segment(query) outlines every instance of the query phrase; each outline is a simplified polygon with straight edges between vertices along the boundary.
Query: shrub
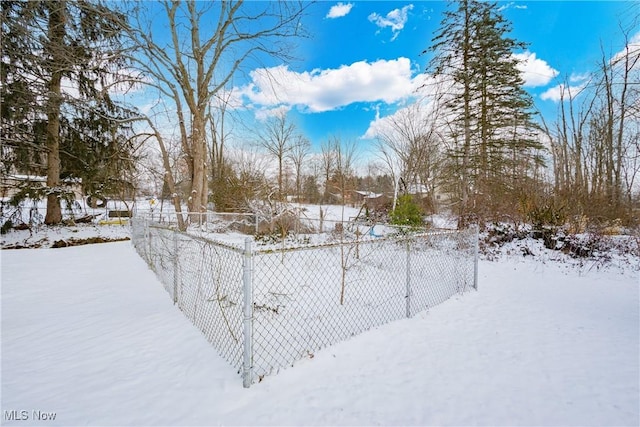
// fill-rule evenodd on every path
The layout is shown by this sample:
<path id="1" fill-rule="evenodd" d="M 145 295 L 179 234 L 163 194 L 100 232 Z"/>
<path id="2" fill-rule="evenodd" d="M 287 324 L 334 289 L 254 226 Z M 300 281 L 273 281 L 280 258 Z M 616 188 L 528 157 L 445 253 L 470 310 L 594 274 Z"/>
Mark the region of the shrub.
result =
<path id="1" fill-rule="evenodd" d="M 542 229 L 546 227 L 550 227 L 555 229 L 564 225 L 567 219 L 566 212 L 566 207 L 557 203 L 552 202 L 550 203 L 543 203 L 533 206 L 532 209 L 527 212 L 527 216 L 535 230 L 536 229 Z"/>
<path id="2" fill-rule="evenodd" d="M 390 215 L 391 223 L 395 225 L 418 227 L 424 224 L 422 209 L 416 204 L 411 195 L 403 195 L 399 197 L 395 208 Z"/>

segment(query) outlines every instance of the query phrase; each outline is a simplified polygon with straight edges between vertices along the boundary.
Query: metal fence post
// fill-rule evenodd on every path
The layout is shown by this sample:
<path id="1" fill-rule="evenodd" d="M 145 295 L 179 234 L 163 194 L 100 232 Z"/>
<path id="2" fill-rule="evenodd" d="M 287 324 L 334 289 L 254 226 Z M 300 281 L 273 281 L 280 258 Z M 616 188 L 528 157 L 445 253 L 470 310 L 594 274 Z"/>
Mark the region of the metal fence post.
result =
<path id="1" fill-rule="evenodd" d="M 151 248 L 151 242 L 150 223 L 149 221 L 145 219 L 144 222 L 144 232 L 145 242 L 144 240 L 145 250 L 146 260 L 149 265 L 151 265 L 152 261 Z"/>
<path id="2" fill-rule="evenodd" d="M 253 264 L 252 239 L 248 237 L 245 240 L 245 244 L 243 260 L 243 290 L 244 296 L 243 311 L 244 315 L 243 322 L 244 329 L 243 350 L 243 387 L 249 388 L 252 381 L 253 371 L 252 334 L 253 330 L 252 326 L 253 310 L 252 284 Z"/>
<path id="3" fill-rule="evenodd" d="M 478 266 L 479 244 L 479 225 L 475 223 L 474 231 L 473 235 L 475 240 L 474 249 L 474 287 L 477 291 L 478 287 Z"/>
<path id="4" fill-rule="evenodd" d="M 173 235 L 173 252 L 174 264 L 173 287 L 173 298 L 174 306 L 178 301 L 178 294 L 179 272 L 179 263 L 178 232 L 176 228 Z"/>
<path id="5" fill-rule="evenodd" d="M 411 239 L 407 238 L 407 242 L 406 249 L 407 247 L 406 268 L 406 317 L 409 318 L 411 317 L 411 273 L 410 240 Z"/>
<path id="6" fill-rule="evenodd" d="M 255 213 L 255 231 L 256 237 L 259 233 L 259 218 L 258 213 Z"/>

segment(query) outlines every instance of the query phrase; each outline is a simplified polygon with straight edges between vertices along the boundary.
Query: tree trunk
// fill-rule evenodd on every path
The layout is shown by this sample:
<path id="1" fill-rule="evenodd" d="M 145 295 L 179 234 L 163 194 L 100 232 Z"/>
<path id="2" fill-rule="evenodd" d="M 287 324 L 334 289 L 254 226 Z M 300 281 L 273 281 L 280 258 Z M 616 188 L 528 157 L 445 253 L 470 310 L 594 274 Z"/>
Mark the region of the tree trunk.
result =
<path id="1" fill-rule="evenodd" d="M 469 6 L 465 1 L 464 6 L 464 19 L 462 52 L 463 62 L 463 119 L 464 133 L 461 177 L 461 195 L 460 216 L 458 221 L 460 229 L 467 226 L 465 217 L 468 213 L 469 197 L 469 175 L 471 143 L 471 113 L 471 78 L 469 68 L 469 64 L 471 52 L 471 36 L 470 32 L 471 20 Z"/>
<path id="2" fill-rule="evenodd" d="M 206 157 L 205 126 L 205 119 L 199 114 L 194 114 L 192 126 L 192 147 L 193 167 L 192 188 L 191 193 L 188 197 L 188 204 L 189 212 L 196 213 L 203 212 L 204 208 L 203 203 L 206 199 L 207 188 L 206 183 L 206 167 L 205 169 Z"/>
<path id="3" fill-rule="evenodd" d="M 48 84 L 47 115 L 47 131 L 46 135 L 47 155 L 47 209 L 45 219 L 45 225 L 59 224 L 62 220 L 62 216 L 60 200 L 60 155 L 59 151 L 60 141 L 60 112 L 62 99 L 61 94 L 62 64 L 61 58 L 64 54 L 65 18 L 65 8 L 67 4 L 63 1 L 46 3 L 49 9 L 48 28 L 49 43 L 46 50 L 48 57 L 48 70 L 51 74 Z"/>

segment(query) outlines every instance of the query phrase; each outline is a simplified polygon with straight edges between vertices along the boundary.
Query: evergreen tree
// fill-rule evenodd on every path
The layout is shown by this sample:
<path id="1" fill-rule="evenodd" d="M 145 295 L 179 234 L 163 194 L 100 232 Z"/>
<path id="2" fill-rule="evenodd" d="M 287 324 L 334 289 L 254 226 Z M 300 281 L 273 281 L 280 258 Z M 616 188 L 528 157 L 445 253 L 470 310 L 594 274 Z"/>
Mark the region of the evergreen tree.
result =
<path id="1" fill-rule="evenodd" d="M 318 185 L 316 176 L 312 175 L 308 175 L 304 177 L 303 192 L 302 191 L 304 201 L 310 203 L 319 203 L 321 200 L 321 196 Z"/>
<path id="2" fill-rule="evenodd" d="M 61 169 L 60 176 L 64 179 L 81 179 L 85 193 L 92 195 L 113 196 L 117 195 L 130 196 L 134 186 L 130 178 L 135 170 L 137 160 L 135 141 L 135 134 L 128 121 L 130 114 L 127 110 L 120 111 L 116 117 L 100 110 L 78 111 L 78 115 L 69 121 L 64 116 L 61 125 Z"/>
<path id="3" fill-rule="evenodd" d="M 85 142 L 95 143 L 94 137 L 99 135 L 101 146 L 107 146 L 118 141 L 114 136 L 120 133 L 120 124 L 130 119 L 130 114 L 113 102 L 109 95 L 109 88 L 122 81 L 118 73 L 126 67 L 121 40 L 123 17 L 99 1 L 67 0 L 41 0 L 26 2 L 2 1 L 2 136 L 5 143 L 2 154 L 4 171 L 47 173 L 47 212 L 44 223 L 55 224 L 62 220 L 60 201 L 63 192 L 61 177 L 65 169 L 72 175 L 85 178 L 87 166 L 105 170 L 103 162 L 95 164 L 78 157 L 90 150 L 77 148 Z M 66 157 L 67 165 L 60 163 Z M 120 160 L 122 155 L 110 159 Z M 102 132 L 107 126 L 111 131 Z"/>
<path id="4" fill-rule="evenodd" d="M 31 2 L 3 1 L 0 5 L 2 12 L 1 31 L 2 54 L 0 72 L 1 109 L 2 169 L 3 174 L 17 172 L 42 175 L 46 173 L 46 120 L 43 112 L 44 108 L 43 100 L 38 97 L 44 90 L 37 78 L 37 73 L 32 52 L 41 52 L 41 48 L 30 33 L 32 29 L 27 23 L 33 22 L 40 5 Z M 14 169 L 19 164 L 19 170 Z"/>
<path id="5" fill-rule="evenodd" d="M 404 194 L 398 197 L 397 205 L 390 214 L 390 219 L 392 224 L 404 226 L 418 227 L 424 225 L 423 214 L 419 206 L 415 202 L 413 198 L 410 194 Z"/>
<path id="6" fill-rule="evenodd" d="M 512 26 L 500 13 L 497 3 L 483 2 L 476 0 L 460 0 L 453 3 L 455 8 L 446 11 L 440 27 L 428 51 L 435 54 L 429 65 L 429 70 L 450 88 L 443 103 L 450 119 L 450 130 L 449 139 L 453 142 L 448 154 L 448 180 L 452 189 L 460 198 L 460 215 L 462 219 L 471 212 L 496 214 L 501 207 L 509 204 L 509 197 L 522 177 L 522 170 L 526 173 L 533 165 L 536 151 L 543 148 L 533 137 L 532 100 L 529 94 L 523 89 L 524 81 L 517 67 L 517 60 L 513 55 L 517 50 L 526 48 L 524 44 L 508 36 Z"/>

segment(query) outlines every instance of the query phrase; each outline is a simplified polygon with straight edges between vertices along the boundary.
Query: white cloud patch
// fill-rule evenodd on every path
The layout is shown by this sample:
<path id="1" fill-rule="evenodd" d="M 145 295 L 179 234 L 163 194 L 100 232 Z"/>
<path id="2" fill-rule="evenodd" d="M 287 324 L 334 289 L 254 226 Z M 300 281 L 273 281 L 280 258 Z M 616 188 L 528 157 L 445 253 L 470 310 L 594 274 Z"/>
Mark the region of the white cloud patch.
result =
<path id="1" fill-rule="evenodd" d="M 296 106 L 303 111 L 312 112 L 321 112 L 333 110 L 358 102 L 372 102 L 381 101 L 389 104 L 398 102 L 411 96 L 423 77 L 412 78 L 412 67 L 409 59 L 402 57 L 394 60 L 380 60 L 373 62 L 360 61 L 349 65 L 344 65 L 336 69 L 316 70 L 309 72 L 297 72 L 284 65 L 275 67 L 256 69 L 250 73 L 252 82 L 241 88 L 236 88 L 237 93 L 241 94 L 251 109 L 272 109 L 279 106 Z"/>
<path id="2" fill-rule="evenodd" d="M 389 116 L 385 116 L 381 117 L 380 114 L 379 109 L 377 109 L 375 119 L 371 121 L 368 128 L 365 133 L 360 137 L 363 139 L 374 139 L 381 135 L 385 134 L 390 127 L 389 122 L 398 112 L 394 113 Z"/>
<path id="3" fill-rule="evenodd" d="M 255 111 L 255 116 L 258 121 L 264 122 L 272 117 L 279 117 L 286 114 L 291 110 L 291 106 L 285 105 L 281 105 L 271 108 L 265 108 L 259 109 Z"/>
<path id="4" fill-rule="evenodd" d="M 397 123 L 411 123 L 414 128 L 422 128 L 427 129 L 443 117 L 438 118 L 437 104 L 434 100 L 433 96 L 436 91 L 427 87 L 423 87 L 418 96 L 389 115 L 381 116 L 379 108 L 376 109 L 376 114 L 375 119 L 370 122 L 367 131 L 360 137 L 363 139 L 374 139 L 383 135 L 388 135 L 397 131 Z M 426 77 L 425 82 L 429 82 L 428 85 L 438 84 L 432 77 Z"/>
<path id="5" fill-rule="evenodd" d="M 352 9 L 353 5 L 352 3 L 344 3 L 340 2 L 333 6 L 332 6 L 326 16 L 326 18 L 332 19 L 337 18 L 343 17 L 350 13 L 351 9 Z"/>
<path id="6" fill-rule="evenodd" d="M 531 87 L 545 86 L 560 73 L 551 67 L 547 62 L 541 59 L 537 58 L 535 53 L 525 51 L 525 52 L 512 55 L 518 60 L 517 67 L 521 73 L 525 82 L 524 86 Z"/>
<path id="7" fill-rule="evenodd" d="M 587 73 L 572 73 L 569 77 L 569 83 L 575 84 L 579 84 L 587 80 L 591 77 L 591 73 L 585 72 Z"/>
<path id="8" fill-rule="evenodd" d="M 559 102 L 563 99 L 568 100 L 572 99 L 579 95 L 582 90 L 586 87 L 587 83 L 585 82 L 578 85 L 570 85 L 560 84 L 547 90 L 540 95 L 541 100 L 549 100 Z"/>
<path id="9" fill-rule="evenodd" d="M 514 2 L 510 2 L 500 7 L 499 10 L 501 12 L 512 8 L 522 10 L 526 10 L 528 5 L 518 4 Z"/>
<path id="10" fill-rule="evenodd" d="M 585 73 L 572 73 L 569 77 L 567 83 L 558 85 L 549 89 L 540 95 L 541 100 L 550 100 L 558 102 L 563 99 L 568 100 L 577 97 L 587 86 L 592 76 L 589 72 Z M 625 56 L 636 57 L 640 54 L 640 31 L 630 38 L 627 45 L 613 56 L 610 61 L 614 68 L 623 65 Z M 635 69 L 640 69 L 640 60 L 634 66 Z"/>
<path id="11" fill-rule="evenodd" d="M 375 12 L 369 15 L 368 19 L 379 27 L 382 28 L 390 27 L 393 33 L 392 41 L 395 40 L 399 33 L 404 27 L 408 19 L 408 12 L 414 8 L 413 4 L 409 4 L 401 9 L 395 9 L 391 11 L 385 16 L 380 15 Z"/>
<path id="12" fill-rule="evenodd" d="M 628 54 L 630 57 L 634 57 L 640 55 L 640 31 L 633 36 L 631 38 L 625 48 L 615 54 L 611 60 L 612 64 L 618 63 L 624 59 Z M 636 67 L 640 67 L 640 63 L 636 63 Z"/>

